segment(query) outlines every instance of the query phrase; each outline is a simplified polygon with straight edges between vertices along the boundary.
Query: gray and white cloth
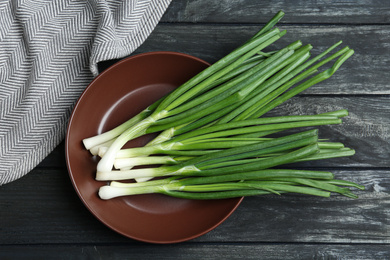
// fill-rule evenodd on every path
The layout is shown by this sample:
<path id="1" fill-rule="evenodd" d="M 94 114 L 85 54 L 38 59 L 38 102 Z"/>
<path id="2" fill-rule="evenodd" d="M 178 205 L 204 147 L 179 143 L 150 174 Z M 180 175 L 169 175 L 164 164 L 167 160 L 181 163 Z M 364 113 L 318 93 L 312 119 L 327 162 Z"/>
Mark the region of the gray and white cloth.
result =
<path id="1" fill-rule="evenodd" d="M 157 24 L 171 0 L 56 0 L 52 1 L 42 0 L 0 0 L 0 185 L 13 181 L 28 173 L 48 155 L 64 138 L 68 119 L 75 102 L 85 88 L 98 73 L 97 63 L 101 61 L 121 58 L 130 54 L 142 44 Z"/>

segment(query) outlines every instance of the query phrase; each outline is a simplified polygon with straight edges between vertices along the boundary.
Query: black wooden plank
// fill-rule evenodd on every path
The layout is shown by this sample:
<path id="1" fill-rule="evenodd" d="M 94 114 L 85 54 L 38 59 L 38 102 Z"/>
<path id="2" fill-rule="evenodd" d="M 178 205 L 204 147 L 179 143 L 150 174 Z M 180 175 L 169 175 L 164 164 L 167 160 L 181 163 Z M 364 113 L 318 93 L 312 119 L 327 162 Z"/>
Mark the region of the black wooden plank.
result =
<path id="1" fill-rule="evenodd" d="M 390 64 L 390 26 L 280 26 L 281 30 L 286 29 L 288 33 L 268 49 L 281 48 L 296 40 L 300 40 L 305 44 L 313 44 L 312 54 L 315 55 L 340 40 L 344 41 L 343 46 L 350 46 L 356 52 L 330 79 L 320 83 L 306 91 L 306 93 L 317 94 L 390 94 L 389 86 L 390 76 L 387 69 Z M 251 37 L 260 27 L 256 25 L 239 26 L 235 25 L 210 25 L 188 24 L 184 25 L 170 24 L 160 24 L 146 41 L 138 48 L 134 54 L 153 51 L 172 51 L 181 52 L 193 55 L 212 63 L 221 58 Z"/>
<path id="2" fill-rule="evenodd" d="M 369 96 L 365 97 L 337 96 L 327 97 L 311 95 L 310 96 L 302 95 L 292 99 L 263 116 L 302 115 L 315 114 L 348 108 L 350 115 L 343 119 L 343 124 L 318 127 L 320 138 L 327 139 L 337 142 L 342 142 L 346 146 L 355 149 L 356 153 L 353 157 L 332 159 L 298 164 L 299 166 L 310 167 L 390 167 L 390 145 L 389 141 L 390 127 L 390 98 L 386 96 L 382 97 L 373 97 Z M 62 143 L 37 167 L 64 167 L 65 161 L 64 148 Z M 294 132 L 306 130 L 305 129 L 295 129 Z"/>
<path id="3" fill-rule="evenodd" d="M 173 0 L 162 19 L 163 22 L 179 22 L 202 23 L 265 23 L 276 13 L 282 9 L 286 14 L 281 23 L 297 23 L 316 24 L 320 23 L 341 24 L 388 24 L 390 21 L 390 2 L 378 0 L 372 1 L 329 1 L 325 0 L 315 1 L 309 1 L 267 0 L 263 1 L 249 0 L 236 1 L 232 0 L 215 1 L 201 0 Z"/>
<path id="4" fill-rule="evenodd" d="M 365 186 L 367 191 L 358 191 L 359 199 L 352 199 L 336 195 L 329 198 L 324 198 L 296 195 L 252 197 L 246 198 L 237 210 L 221 225 L 207 234 L 190 242 L 275 242 L 282 243 L 286 242 L 341 243 L 390 243 L 390 181 L 387 170 L 370 171 L 366 170 L 344 170 L 342 171 L 333 171 L 337 178 L 356 182 Z M 0 245 L 90 243 L 131 243 L 135 242 L 120 235 L 106 227 L 96 219 L 83 205 L 73 189 L 68 176 L 66 170 L 58 170 L 37 169 L 17 181 L 0 187 Z"/>
<path id="5" fill-rule="evenodd" d="M 337 243 L 389 243 L 390 212 L 389 208 L 390 204 L 389 184 L 383 182 L 388 172 L 382 172 L 386 175 L 365 171 L 350 171 L 346 172 L 334 171 L 336 178 L 355 181 L 366 186 L 366 191 L 356 192 L 360 198 L 355 200 L 337 196 L 327 199 L 295 195 L 258 197 L 245 198 L 239 209 L 225 222 L 223 228 L 217 229 L 209 235 L 212 239 L 222 236 L 228 241 L 240 241 L 244 242 L 255 241 L 282 242 L 313 242 L 311 243 L 330 241 Z M 237 227 L 240 223 L 244 227 Z"/>
<path id="6" fill-rule="evenodd" d="M 378 260 L 390 258 L 389 245 L 354 245 L 304 244 L 229 244 L 195 244 L 186 243 L 177 245 L 167 245 L 161 246 L 141 244 L 134 245 L 130 244 L 120 245 L 69 245 L 31 246 L 26 245 L 20 246 L 0 246 L 0 259 L 54 259 L 58 260 L 65 259 L 160 259 L 185 259 L 189 260 L 194 259 L 262 259 L 266 260 L 277 259 L 293 260 L 300 259 L 322 259 L 365 260 L 373 259 Z"/>
<path id="7" fill-rule="evenodd" d="M 99 242 L 101 237 L 104 241 L 125 241 L 125 239 L 110 230 L 103 225 L 86 209 L 77 195 L 71 183 L 67 170 L 64 168 L 44 168 L 38 167 L 27 175 L 16 181 L 0 187 L 0 244 L 7 244 L 9 245 L 22 243 L 26 244 L 45 243 L 66 243 L 84 241 L 88 241 L 90 237 L 94 237 L 95 242 Z"/>
<path id="8" fill-rule="evenodd" d="M 246 198 L 234 214 L 220 226 L 202 237 L 181 244 L 160 246 L 141 243 L 121 236 L 103 225 L 85 208 L 73 189 L 65 167 L 63 142 L 35 169 L 22 179 L 0 187 L 0 259 L 83 259 L 87 258 L 116 259 L 217 259 L 390 259 L 390 181 L 388 177 L 390 164 L 389 127 L 389 79 L 390 1 L 369 1 L 255 1 L 248 0 L 238 1 L 174 0 L 158 26 L 136 53 L 165 50 L 188 53 L 213 63 L 235 48 L 256 32 L 258 28 L 279 10 L 287 12 L 280 25 L 280 29 L 287 29 L 288 33 L 274 46 L 279 48 L 297 39 L 314 44 L 314 54 L 341 39 L 357 52 L 331 79 L 308 90 L 301 96 L 275 110 L 271 115 L 318 113 L 333 109 L 347 108 L 351 112 L 342 126 L 320 127 L 321 136 L 331 138 L 357 150 L 357 154 L 350 158 L 300 164 L 292 166 L 329 169 L 339 178 L 360 183 L 366 187 L 366 191 L 358 191 L 359 199 L 354 200 L 337 195 L 330 198 L 320 198 L 298 195 L 270 196 Z"/>
<path id="9" fill-rule="evenodd" d="M 64 168 L 66 167 L 65 154 L 65 144 L 63 140 L 39 165 L 37 166 L 40 167 L 47 167 Z"/>

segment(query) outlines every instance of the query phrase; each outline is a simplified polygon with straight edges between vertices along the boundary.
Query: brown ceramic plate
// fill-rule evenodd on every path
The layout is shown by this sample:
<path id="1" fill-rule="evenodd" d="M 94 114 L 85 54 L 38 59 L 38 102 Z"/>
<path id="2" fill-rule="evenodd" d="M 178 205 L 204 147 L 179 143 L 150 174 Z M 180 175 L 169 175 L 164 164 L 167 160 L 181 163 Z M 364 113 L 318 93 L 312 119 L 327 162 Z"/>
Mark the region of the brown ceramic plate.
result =
<path id="1" fill-rule="evenodd" d="M 88 86 L 79 99 L 70 118 L 66 139 L 66 156 L 68 169 L 74 188 L 85 205 L 99 220 L 112 229 L 123 235 L 136 240 L 153 243 L 175 243 L 193 239 L 210 231 L 223 222 L 237 207 L 243 198 L 220 200 L 208 200 L 204 201 L 179 199 L 157 194 L 141 195 L 117 198 L 106 201 L 100 199 L 97 194 L 99 187 L 105 184 L 94 179 L 97 161 L 82 145 L 82 139 L 104 132 L 125 121 L 208 66 L 206 62 L 188 55 L 172 52 L 153 52 L 130 57 L 117 63 L 102 73 Z M 142 146 L 153 136 L 145 136 L 132 141 L 127 146 Z"/>

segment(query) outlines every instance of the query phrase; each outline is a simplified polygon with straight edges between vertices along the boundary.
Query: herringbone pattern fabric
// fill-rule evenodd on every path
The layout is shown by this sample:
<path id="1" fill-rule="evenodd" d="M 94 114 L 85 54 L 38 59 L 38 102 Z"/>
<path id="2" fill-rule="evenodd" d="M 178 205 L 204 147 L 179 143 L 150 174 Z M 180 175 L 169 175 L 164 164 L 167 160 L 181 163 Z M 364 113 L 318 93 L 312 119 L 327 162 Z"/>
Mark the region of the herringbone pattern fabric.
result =
<path id="1" fill-rule="evenodd" d="M 69 0 L 43 1 L 16 0 L 0 1 L 0 185 L 13 181 L 29 172 L 64 139 L 68 118 L 75 102 L 85 88 L 97 73 L 97 62 L 122 57 L 131 54 L 146 39 L 158 22 L 171 0 L 84 0 Z"/>

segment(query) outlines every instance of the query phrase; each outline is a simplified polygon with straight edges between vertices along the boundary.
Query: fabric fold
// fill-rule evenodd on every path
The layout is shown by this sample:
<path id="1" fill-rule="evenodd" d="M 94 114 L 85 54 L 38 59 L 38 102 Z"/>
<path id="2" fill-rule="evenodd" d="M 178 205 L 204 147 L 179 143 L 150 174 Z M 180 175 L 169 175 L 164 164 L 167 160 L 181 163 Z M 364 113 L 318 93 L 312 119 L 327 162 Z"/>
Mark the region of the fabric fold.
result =
<path id="1" fill-rule="evenodd" d="M 97 63 L 102 61 L 122 58 L 129 55 L 143 43 L 158 23 L 171 0 L 120 0 L 103 0 L 76 1 L 70 0 L 46 1 L 34 1 L 10 0 L 0 2 L 0 185 L 13 181 L 25 175 L 43 160 L 64 138 L 68 120 L 75 102 L 86 87 L 98 73 Z"/>

